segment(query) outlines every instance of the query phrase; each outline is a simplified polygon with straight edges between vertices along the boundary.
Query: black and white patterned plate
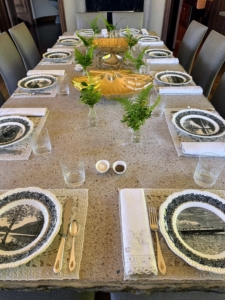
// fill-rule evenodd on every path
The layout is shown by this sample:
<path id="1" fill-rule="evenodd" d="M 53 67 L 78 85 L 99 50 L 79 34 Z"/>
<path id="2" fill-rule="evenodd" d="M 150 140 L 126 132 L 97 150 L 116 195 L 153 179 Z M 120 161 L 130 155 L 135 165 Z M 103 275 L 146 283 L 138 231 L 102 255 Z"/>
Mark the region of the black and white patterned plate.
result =
<path id="1" fill-rule="evenodd" d="M 128 28 L 130 29 L 121 29 L 121 33 L 124 35 L 125 35 L 129 32 L 134 35 L 135 34 L 139 34 L 140 32 L 140 30 L 138 29 L 132 28 Z"/>
<path id="2" fill-rule="evenodd" d="M 189 264 L 197 269 L 221 274 L 225 274 L 225 249 L 224 238 L 225 216 L 225 200 L 214 194 L 206 191 L 192 190 L 183 190 L 185 191 L 175 193 L 169 196 L 163 204 L 161 205 L 159 213 L 159 223 L 160 229 L 168 245 L 172 251 L 183 259 Z"/>
<path id="3" fill-rule="evenodd" d="M 57 41 L 57 42 L 67 46 L 72 46 L 77 45 L 80 41 L 80 39 L 75 37 L 74 38 L 72 37 L 68 38 L 64 37 L 66 38 L 59 38 Z"/>
<path id="4" fill-rule="evenodd" d="M 33 123 L 30 119 L 26 117 L 16 116 L 7 116 L 3 117 L 0 117 L 0 148 L 2 148 L 7 147 L 22 141 L 23 140 L 30 135 L 30 134 L 33 130 Z"/>
<path id="5" fill-rule="evenodd" d="M 58 62 L 62 61 L 67 60 L 71 57 L 72 53 L 69 51 L 65 51 L 61 50 L 63 51 L 50 51 L 43 54 L 44 59 L 48 61 Z"/>
<path id="6" fill-rule="evenodd" d="M 155 74 L 155 79 L 160 83 L 165 85 L 174 86 L 180 86 L 189 84 L 192 80 L 192 77 L 188 74 L 183 72 L 175 71 L 163 71 Z"/>
<path id="7" fill-rule="evenodd" d="M 160 39 L 160 37 L 151 35 L 145 36 L 147 35 L 138 37 L 138 40 L 142 42 L 153 42 L 161 40 Z"/>
<path id="8" fill-rule="evenodd" d="M 146 55 L 151 58 L 167 58 L 172 56 L 173 54 L 173 52 L 165 49 L 147 49 L 145 52 Z"/>
<path id="9" fill-rule="evenodd" d="M 79 30 L 79 34 L 83 36 L 93 36 L 94 35 L 94 31 L 91 29 L 81 29 L 83 30 Z"/>
<path id="10" fill-rule="evenodd" d="M 45 74 L 47 75 L 37 75 L 29 76 L 24 78 L 18 82 L 18 86 L 22 89 L 26 91 L 31 91 L 31 92 L 44 90 L 52 87 L 56 84 L 57 80 L 54 76 Z"/>
<path id="11" fill-rule="evenodd" d="M 31 188 L 17 189 L 7 192 L 0 196 L 0 218 L 1 222 L 0 233 L 1 240 L 0 245 L 0 269 L 15 267 L 26 263 L 46 249 L 50 244 L 60 229 L 62 213 L 61 205 L 54 194 L 46 190 L 35 187 L 29 187 Z"/>
<path id="12" fill-rule="evenodd" d="M 175 126 L 181 131 L 192 136 L 204 138 L 214 138 L 219 137 L 225 134 L 225 122 L 223 118 L 208 111 L 201 110 L 195 109 L 184 109 L 186 110 L 181 110 L 174 114 L 173 113 L 172 121 Z"/>

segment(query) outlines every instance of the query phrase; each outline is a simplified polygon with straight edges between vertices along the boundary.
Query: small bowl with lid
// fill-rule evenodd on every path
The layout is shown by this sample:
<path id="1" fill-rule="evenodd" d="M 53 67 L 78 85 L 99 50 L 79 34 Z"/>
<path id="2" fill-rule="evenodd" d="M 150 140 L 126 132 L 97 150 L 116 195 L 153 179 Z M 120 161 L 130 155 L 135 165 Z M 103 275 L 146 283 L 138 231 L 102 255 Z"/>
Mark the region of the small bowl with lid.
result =
<path id="1" fill-rule="evenodd" d="M 123 174 L 126 170 L 127 166 L 125 162 L 123 161 L 117 161 L 113 163 L 113 169 L 115 173 L 121 175 L 119 174 Z"/>
<path id="2" fill-rule="evenodd" d="M 95 166 L 97 171 L 102 174 L 106 173 L 109 169 L 110 167 L 110 163 L 106 160 L 101 160 L 97 161 L 97 162 Z"/>

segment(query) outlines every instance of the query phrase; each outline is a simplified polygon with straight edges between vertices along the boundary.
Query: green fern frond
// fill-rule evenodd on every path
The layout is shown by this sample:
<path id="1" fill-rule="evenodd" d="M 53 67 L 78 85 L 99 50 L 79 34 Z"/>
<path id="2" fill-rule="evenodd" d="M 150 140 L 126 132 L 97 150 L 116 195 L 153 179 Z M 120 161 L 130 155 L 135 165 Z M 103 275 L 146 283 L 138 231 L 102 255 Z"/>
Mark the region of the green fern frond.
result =
<path id="1" fill-rule="evenodd" d="M 85 16 L 85 18 L 94 32 L 96 34 L 100 33 L 100 30 L 98 26 L 98 22 L 100 15 L 100 13 L 98 16 L 91 21 L 89 21 Z"/>
<path id="2" fill-rule="evenodd" d="M 74 49 L 75 53 L 75 61 L 82 65 L 84 67 L 90 66 L 92 64 L 93 58 L 94 50 L 96 47 L 97 46 L 93 46 L 89 48 L 88 48 L 87 52 L 84 54 L 80 52 L 77 48 Z"/>
<path id="3" fill-rule="evenodd" d="M 150 85 L 144 89 L 140 91 L 135 100 L 135 102 L 139 103 L 139 105 L 146 105 L 148 103 L 148 99 L 151 88 L 152 90 L 153 85 Z"/>
<path id="4" fill-rule="evenodd" d="M 110 23 L 102 16 L 102 18 L 106 26 L 108 31 L 112 31 L 116 29 L 116 26 Z"/>
<path id="5" fill-rule="evenodd" d="M 76 33 L 77 35 L 83 43 L 85 47 L 89 48 L 90 47 L 93 45 L 94 37 L 95 36 L 86 38 L 81 35 L 77 32 Z"/>

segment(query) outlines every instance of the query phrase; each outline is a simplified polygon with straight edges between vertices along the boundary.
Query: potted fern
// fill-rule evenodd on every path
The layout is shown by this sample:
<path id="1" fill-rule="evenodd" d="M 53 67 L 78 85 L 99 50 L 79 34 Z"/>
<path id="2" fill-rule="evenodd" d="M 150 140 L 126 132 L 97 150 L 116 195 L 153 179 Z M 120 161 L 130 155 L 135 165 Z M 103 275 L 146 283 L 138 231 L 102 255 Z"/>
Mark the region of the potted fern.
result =
<path id="1" fill-rule="evenodd" d="M 94 51 L 96 47 L 97 46 L 91 46 L 91 47 L 87 49 L 86 53 L 84 54 L 81 52 L 76 48 L 75 49 L 75 61 L 83 67 L 83 74 L 84 76 L 87 75 L 87 67 L 91 65 L 93 61 L 93 57 Z"/>
<path id="2" fill-rule="evenodd" d="M 81 83 L 83 87 L 81 90 L 80 98 L 80 102 L 89 106 L 88 122 L 88 126 L 93 127 L 98 125 L 98 119 L 97 114 L 95 108 L 95 104 L 99 102 L 101 98 L 101 92 L 95 88 L 99 87 L 95 85 L 91 80 L 91 78 L 89 78 L 89 83 L 83 82 Z"/>
<path id="3" fill-rule="evenodd" d="M 136 71 L 136 73 L 139 73 L 140 67 L 143 65 L 145 65 L 145 62 L 143 60 L 144 54 L 145 56 L 145 51 L 147 48 L 147 47 L 145 48 L 141 51 L 137 57 L 138 58 L 134 58 L 130 52 L 131 51 L 126 51 L 124 55 L 125 60 L 128 60 L 134 64 Z"/>
<path id="4" fill-rule="evenodd" d="M 159 102 L 160 100 L 160 95 L 154 105 L 150 106 L 148 100 L 150 91 L 154 85 L 150 85 L 144 89 L 139 93 L 134 101 L 129 99 L 130 98 L 117 98 L 117 101 L 119 101 L 124 109 L 125 113 L 122 120 L 121 121 L 122 123 L 126 123 L 128 127 L 132 129 L 132 138 L 131 138 L 134 143 L 139 143 L 141 140 L 142 134 L 141 130 L 147 119 L 151 116 L 152 112 Z"/>

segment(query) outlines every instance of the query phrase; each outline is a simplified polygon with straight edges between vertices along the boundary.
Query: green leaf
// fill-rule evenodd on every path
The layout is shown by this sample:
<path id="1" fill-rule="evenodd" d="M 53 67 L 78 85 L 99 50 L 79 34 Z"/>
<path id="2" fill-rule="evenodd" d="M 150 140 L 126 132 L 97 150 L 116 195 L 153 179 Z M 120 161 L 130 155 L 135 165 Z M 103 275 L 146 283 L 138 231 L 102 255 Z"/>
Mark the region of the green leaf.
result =
<path id="1" fill-rule="evenodd" d="M 76 33 L 77 35 L 83 43 L 85 47 L 89 48 L 90 47 L 93 45 L 94 36 L 92 37 L 88 37 L 86 38 L 81 35 L 77 32 Z"/>
<path id="2" fill-rule="evenodd" d="M 98 16 L 91 21 L 89 21 L 85 16 L 85 18 L 94 32 L 96 34 L 100 33 L 100 30 L 98 26 L 98 21 L 101 14 L 98 15 Z"/>

